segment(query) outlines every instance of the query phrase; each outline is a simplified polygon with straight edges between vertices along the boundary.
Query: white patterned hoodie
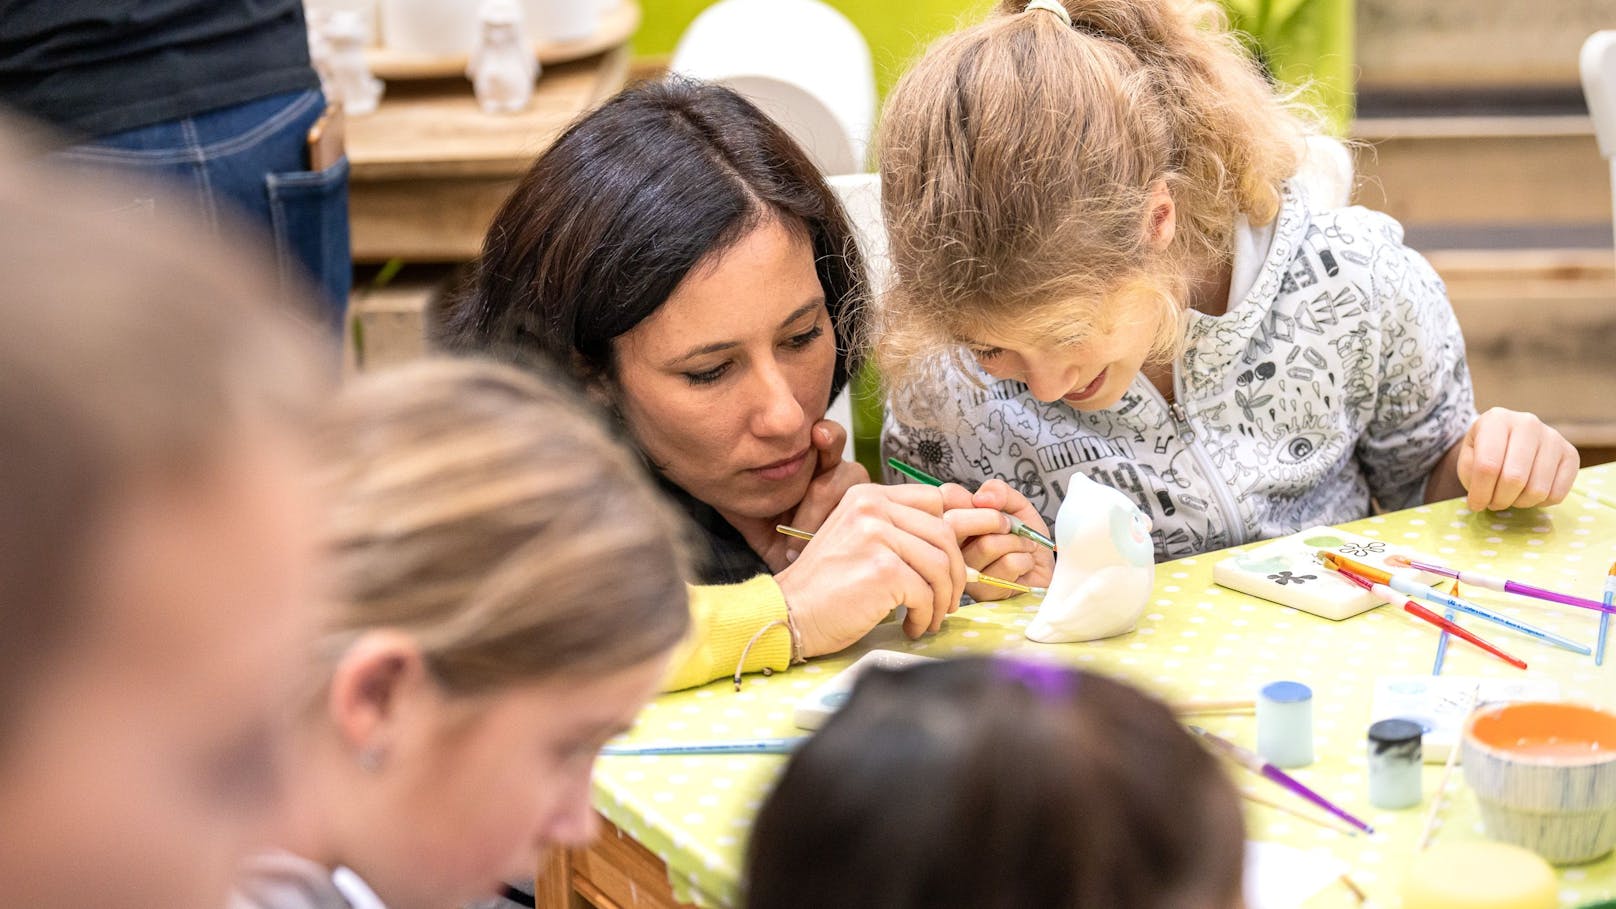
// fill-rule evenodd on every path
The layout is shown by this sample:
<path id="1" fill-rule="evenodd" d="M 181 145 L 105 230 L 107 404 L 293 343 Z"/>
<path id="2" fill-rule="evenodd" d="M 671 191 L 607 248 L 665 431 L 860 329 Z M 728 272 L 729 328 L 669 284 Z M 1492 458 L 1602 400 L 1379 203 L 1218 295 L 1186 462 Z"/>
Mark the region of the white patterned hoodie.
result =
<path id="1" fill-rule="evenodd" d="M 1171 405 L 1141 373 L 1118 403 L 1105 411 L 1082 413 L 1062 401 L 1041 403 L 1019 382 L 953 374 L 945 390 L 914 399 L 917 421 L 907 425 L 887 417 L 882 449 L 941 478 L 972 487 L 1001 476 L 1027 496 L 1050 526 L 1074 471 L 1123 491 L 1151 517 L 1157 560 L 1176 558 L 1368 516 L 1372 500 L 1388 511 L 1420 504 L 1429 472 L 1476 418 L 1462 335 L 1440 279 L 1422 256 L 1403 245 L 1401 226 L 1385 215 L 1357 207 L 1312 212 L 1301 192 L 1288 192 L 1250 291 L 1222 316 L 1189 313 L 1186 351 L 1174 366 L 1175 403 Z M 1234 271 L 1251 266 L 1237 249 Z"/>

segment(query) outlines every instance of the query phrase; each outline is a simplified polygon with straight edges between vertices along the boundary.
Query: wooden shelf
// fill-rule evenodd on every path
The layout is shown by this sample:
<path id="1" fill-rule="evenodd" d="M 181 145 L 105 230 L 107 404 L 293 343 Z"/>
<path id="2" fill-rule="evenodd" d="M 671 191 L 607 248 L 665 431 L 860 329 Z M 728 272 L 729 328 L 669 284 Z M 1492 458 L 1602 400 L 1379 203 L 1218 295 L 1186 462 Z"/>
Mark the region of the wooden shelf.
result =
<path id="1" fill-rule="evenodd" d="M 637 31 L 641 21 L 641 11 L 637 0 L 622 0 L 614 8 L 606 12 L 597 31 L 589 37 L 567 41 L 540 42 L 534 46 L 535 57 L 543 67 L 584 59 L 625 45 Z M 366 57 L 375 75 L 385 80 L 406 80 L 452 78 L 464 78 L 469 54 L 441 55 L 402 52 L 382 47 L 366 49 Z"/>
<path id="2" fill-rule="evenodd" d="M 482 113 L 464 79 L 398 84 L 390 87 L 376 113 L 348 120 L 348 150 L 350 165 L 350 229 L 354 259 L 360 262 L 384 261 L 396 257 L 416 261 L 459 262 L 476 257 L 489 221 L 527 168 L 570 123 L 626 84 L 628 49 L 619 48 L 602 55 L 549 68 L 540 78 L 528 110 L 507 116 Z"/>

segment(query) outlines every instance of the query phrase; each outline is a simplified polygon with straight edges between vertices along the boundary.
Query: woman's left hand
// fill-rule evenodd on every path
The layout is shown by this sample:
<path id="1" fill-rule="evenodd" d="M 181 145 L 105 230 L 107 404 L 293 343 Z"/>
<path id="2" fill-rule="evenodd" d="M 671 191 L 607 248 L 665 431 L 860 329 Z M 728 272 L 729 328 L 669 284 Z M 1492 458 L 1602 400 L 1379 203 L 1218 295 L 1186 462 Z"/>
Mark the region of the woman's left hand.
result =
<path id="1" fill-rule="evenodd" d="M 1558 504 L 1568 495 L 1580 463 L 1577 449 L 1558 432 L 1534 415 L 1494 407 L 1479 416 L 1460 443 L 1457 462 L 1457 477 L 1467 494 L 1467 507 L 1473 511 L 1521 508 Z"/>

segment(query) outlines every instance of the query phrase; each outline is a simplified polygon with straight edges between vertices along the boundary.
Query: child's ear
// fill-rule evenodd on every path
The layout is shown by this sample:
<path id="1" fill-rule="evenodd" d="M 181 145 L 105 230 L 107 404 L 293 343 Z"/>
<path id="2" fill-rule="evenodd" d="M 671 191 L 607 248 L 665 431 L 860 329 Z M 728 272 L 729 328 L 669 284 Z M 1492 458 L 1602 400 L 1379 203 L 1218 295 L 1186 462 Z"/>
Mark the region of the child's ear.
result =
<path id="1" fill-rule="evenodd" d="M 395 738 L 393 728 L 404 709 L 404 700 L 417 692 L 428 682 L 424 657 L 417 642 L 411 636 L 395 631 L 379 630 L 365 633 L 342 655 L 333 673 L 327 703 L 329 713 L 343 741 L 357 753 L 384 753 Z"/>
<path id="2" fill-rule="evenodd" d="M 1151 245 L 1158 250 L 1165 250 L 1170 244 L 1175 234 L 1176 220 L 1176 206 L 1165 180 L 1158 180 L 1152 185 L 1147 206 L 1147 228 Z"/>

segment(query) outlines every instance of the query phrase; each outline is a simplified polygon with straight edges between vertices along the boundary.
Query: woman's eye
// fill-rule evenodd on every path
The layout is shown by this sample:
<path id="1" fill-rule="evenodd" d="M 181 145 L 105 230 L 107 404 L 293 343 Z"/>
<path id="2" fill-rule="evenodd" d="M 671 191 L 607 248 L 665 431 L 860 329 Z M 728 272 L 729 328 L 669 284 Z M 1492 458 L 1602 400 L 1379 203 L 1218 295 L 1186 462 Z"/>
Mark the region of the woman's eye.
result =
<path id="1" fill-rule="evenodd" d="M 709 370 L 697 372 L 685 372 L 684 375 L 689 383 L 693 385 L 705 385 L 718 381 L 729 369 L 729 363 L 724 363 Z"/>
<path id="2" fill-rule="evenodd" d="M 792 350 L 803 350 L 823 335 L 823 326 L 817 324 L 812 328 L 800 334 L 791 337 L 785 342 L 787 347 Z"/>
<path id="3" fill-rule="evenodd" d="M 996 358 L 1004 353 L 1003 348 L 994 347 L 989 348 L 971 348 L 971 353 L 980 360 L 990 360 Z"/>

